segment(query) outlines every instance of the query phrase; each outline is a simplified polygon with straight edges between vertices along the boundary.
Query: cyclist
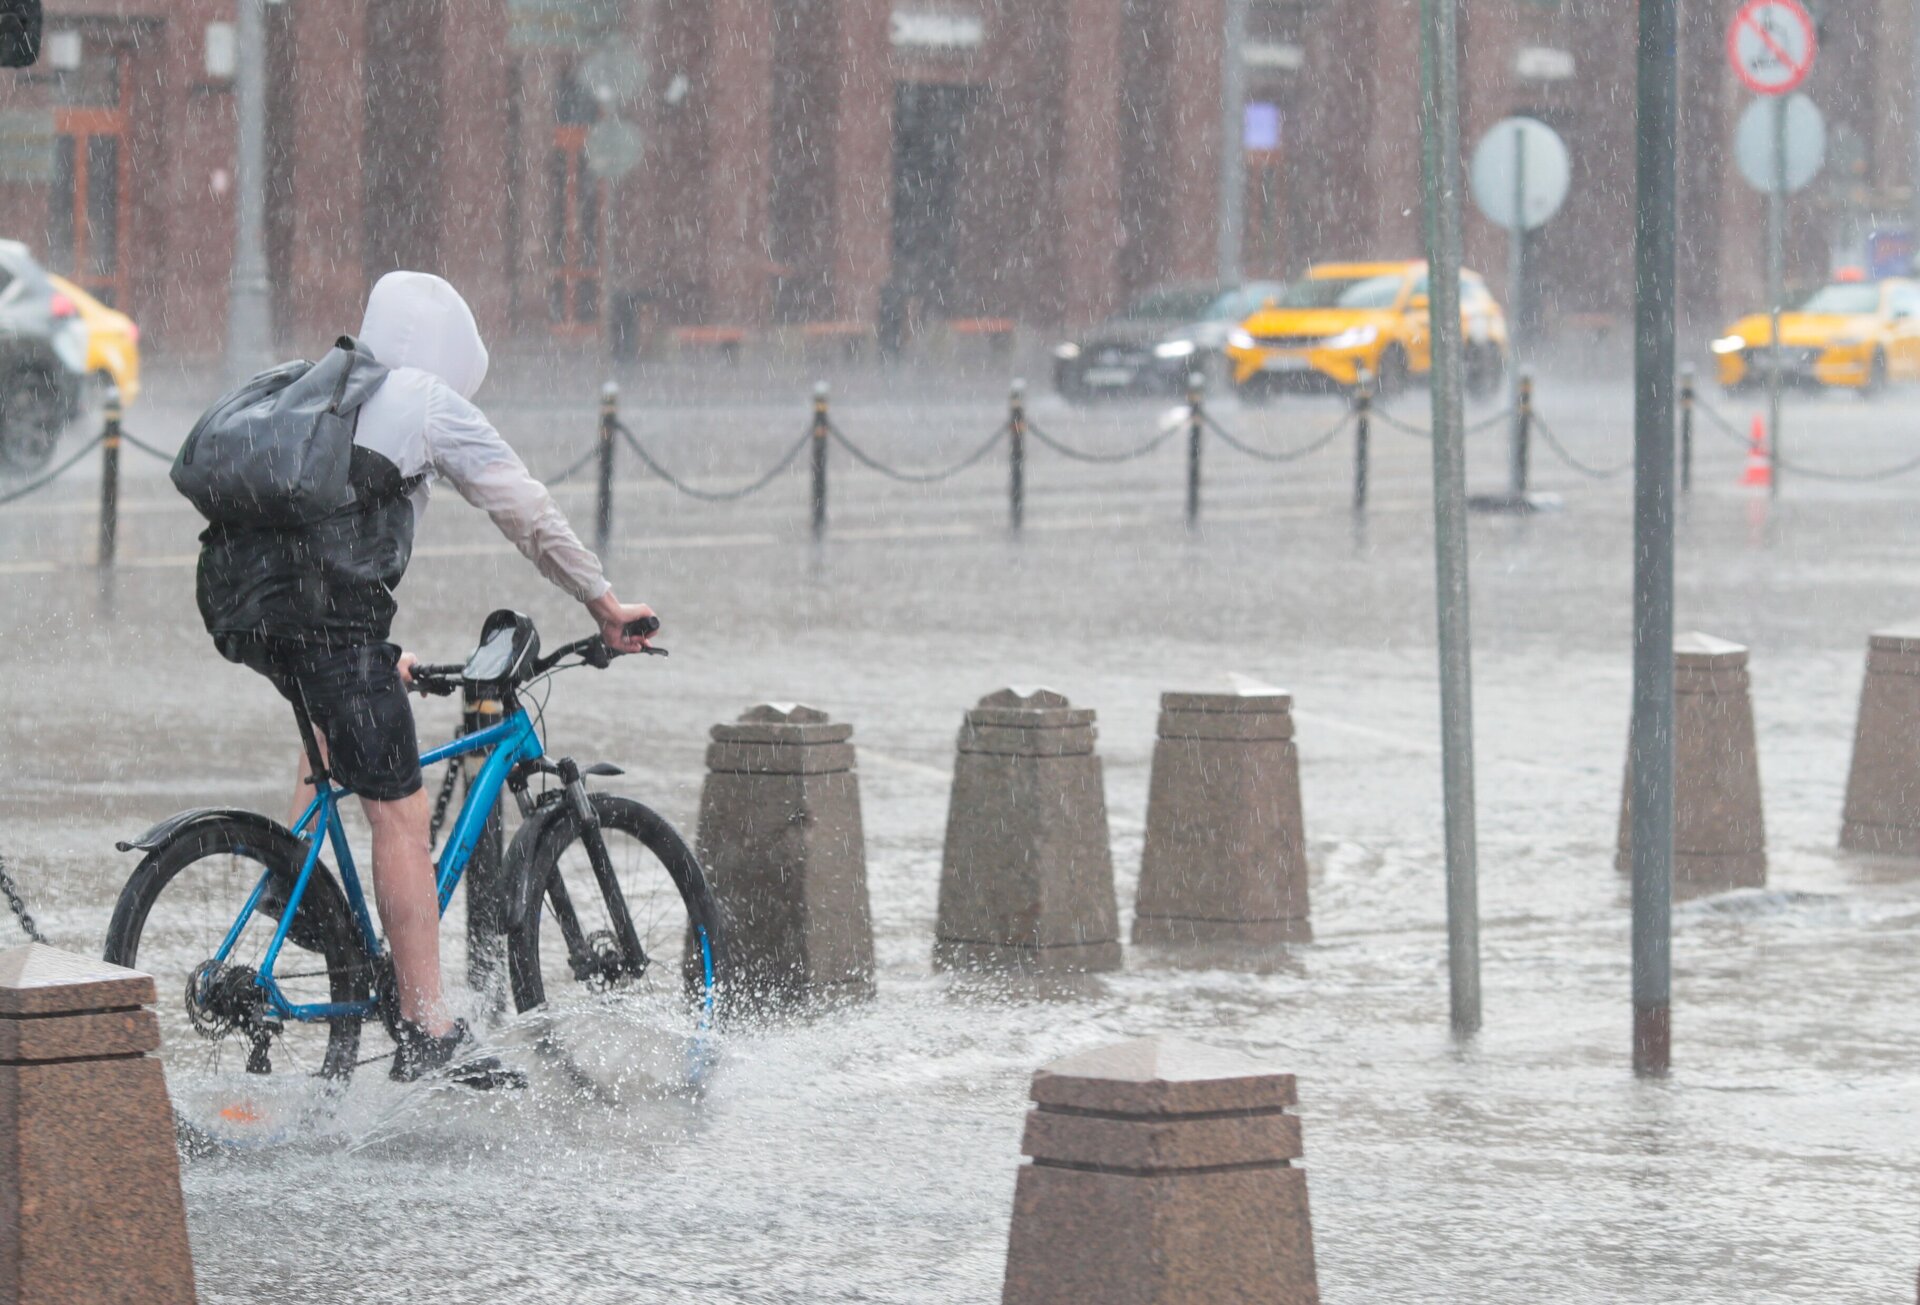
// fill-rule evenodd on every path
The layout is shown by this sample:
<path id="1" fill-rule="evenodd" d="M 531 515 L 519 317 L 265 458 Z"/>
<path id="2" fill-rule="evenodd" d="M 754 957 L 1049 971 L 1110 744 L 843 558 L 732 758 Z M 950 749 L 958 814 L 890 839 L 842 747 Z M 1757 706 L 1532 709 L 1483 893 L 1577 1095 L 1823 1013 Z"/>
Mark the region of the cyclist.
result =
<path id="1" fill-rule="evenodd" d="M 391 1077 L 406 1082 L 437 1071 L 478 1087 L 513 1081 L 492 1058 L 473 1058 L 466 1023 L 450 1017 L 442 996 L 436 885 L 429 845 L 430 812 L 419 765 L 415 725 L 406 692 L 415 659 L 387 641 L 399 584 L 410 556 L 414 530 L 435 481 L 444 479 L 472 505 L 482 510 L 547 579 L 587 607 L 608 646 L 622 652 L 639 652 L 647 642 L 622 630 L 652 609 L 617 600 L 596 556 L 582 544 L 546 490 L 472 401 L 490 362 L 473 315 L 458 290 L 439 276 L 401 270 L 382 277 L 370 293 L 359 342 L 391 372 L 360 410 L 352 441 L 354 483 L 370 488 L 347 513 L 298 532 L 213 527 L 202 535 L 198 604 L 222 655 L 264 674 L 289 701 L 306 707 L 323 742 L 331 775 L 360 798 L 372 829 L 375 896 L 393 956 L 401 1021 Z"/>

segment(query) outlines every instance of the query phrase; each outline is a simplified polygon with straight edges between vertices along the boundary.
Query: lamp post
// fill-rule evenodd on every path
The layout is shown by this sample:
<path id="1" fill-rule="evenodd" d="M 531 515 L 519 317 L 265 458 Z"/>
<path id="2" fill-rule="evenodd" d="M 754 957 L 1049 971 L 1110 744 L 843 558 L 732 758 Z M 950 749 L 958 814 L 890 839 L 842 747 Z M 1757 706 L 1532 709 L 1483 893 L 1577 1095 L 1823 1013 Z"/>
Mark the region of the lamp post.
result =
<path id="1" fill-rule="evenodd" d="M 238 145 L 234 180 L 235 224 L 234 258 L 230 278 L 225 365 L 230 381 L 236 384 L 272 363 L 272 327 L 265 239 L 266 161 L 265 63 L 266 59 L 265 0 L 237 0 L 236 57 L 234 73 Z"/>

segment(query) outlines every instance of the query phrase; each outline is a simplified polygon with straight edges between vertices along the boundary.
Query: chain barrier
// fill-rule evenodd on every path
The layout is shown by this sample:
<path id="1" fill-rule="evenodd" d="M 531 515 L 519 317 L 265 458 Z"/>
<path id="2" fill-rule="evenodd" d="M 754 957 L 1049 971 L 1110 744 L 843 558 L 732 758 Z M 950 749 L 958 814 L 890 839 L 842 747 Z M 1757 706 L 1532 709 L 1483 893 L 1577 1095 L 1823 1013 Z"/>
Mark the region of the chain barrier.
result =
<path id="1" fill-rule="evenodd" d="M 1209 413 L 1203 411 L 1202 419 L 1206 427 L 1225 444 L 1239 452 L 1260 461 L 1273 464 L 1288 463 L 1303 459 L 1327 447 L 1355 420 L 1356 414 L 1350 411 L 1332 426 L 1306 443 L 1294 449 L 1273 451 L 1263 450 L 1243 442 L 1224 427 Z"/>
<path id="2" fill-rule="evenodd" d="M 1765 452 L 1769 463 L 1800 476 L 1833 483 L 1864 483 L 1896 478 L 1920 469 L 1920 455 L 1884 468 L 1863 472 L 1841 472 L 1814 468 L 1778 457 L 1769 447 Z M 1695 408 L 1706 415 L 1711 423 L 1744 449 L 1752 450 L 1751 437 L 1743 434 L 1728 418 L 1696 394 Z"/>
<path id="3" fill-rule="evenodd" d="M 1146 456 L 1162 446 L 1175 436 L 1186 430 L 1186 422 L 1168 428 L 1135 449 L 1117 454 L 1091 453 L 1063 444 L 1028 419 L 1025 431 L 1043 444 L 1069 459 L 1094 464 L 1115 464 L 1127 462 Z"/>
<path id="4" fill-rule="evenodd" d="M 586 467 L 601 455 L 597 444 L 583 456 L 557 475 L 544 479 L 542 483 L 548 486 L 556 485 L 564 482 Z"/>
<path id="5" fill-rule="evenodd" d="M 811 431 L 803 433 L 774 466 L 757 480 L 740 488 L 724 491 L 705 490 L 682 481 L 659 463 L 624 423 L 615 421 L 614 428 L 650 471 L 677 490 L 691 497 L 708 502 L 725 502 L 743 499 L 765 488 L 789 468 L 808 447 L 813 437 Z"/>
<path id="6" fill-rule="evenodd" d="M 0 894 L 5 897 L 8 907 L 24 933 L 32 942 L 46 944 L 47 940 L 37 926 L 16 883 L 8 872 L 4 857 L 0 857 Z"/>
<path id="7" fill-rule="evenodd" d="M 164 451 L 153 445 L 147 443 L 130 434 L 123 429 L 119 432 L 122 442 L 144 453 L 170 464 L 174 461 L 176 454 Z"/>
<path id="8" fill-rule="evenodd" d="M 1002 423 L 984 443 L 960 462 L 942 470 L 924 473 L 901 471 L 881 463 L 854 444 L 836 424 L 829 424 L 828 429 L 830 436 L 859 463 L 885 477 L 902 483 L 915 484 L 931 484 L 946 480 L 977 465 L 1005 439 L 1009 432 L 1009 424 Z"/>
<path id="9" fill-rule="evenodd" d="M 53 470 L 24 485 L 0 496 L 0 506 L 4 506 L 44 488 L 80 462 L 84 457 L 102 444 L 105 439 L 104 433 L 90 439 L 69 458 Z"/>
<path id="10" fill-rule="evenodd" d="M 1432 428 L 1418 426 L 1396 417 L 1382 406 L 1376 404 L 1372 409 L 1372 415 L 1391 428 L 1418 438 L 1432 440 Z M 1506 423 L 1510 423 L 1515 411 L 1509 407 L 1467 424 L 1463 428 L 1463 436 L 1471 436 Z"/>
<path id="11" fill-rule="evenodd" d="M 1630 458 L 1625 462 L 1611 467 L 1601 468 L 1586 462 L 1572 454 L 1559 439 L 1550 426 L 1536 410 L 1532 415 L 1532 425 L 1539 431 L 1547 445 L 1561 460 L 1578 473 L 1597 480 L 1610 479 L 1631 470 L 1634 465 L 1634 459 Z"/>

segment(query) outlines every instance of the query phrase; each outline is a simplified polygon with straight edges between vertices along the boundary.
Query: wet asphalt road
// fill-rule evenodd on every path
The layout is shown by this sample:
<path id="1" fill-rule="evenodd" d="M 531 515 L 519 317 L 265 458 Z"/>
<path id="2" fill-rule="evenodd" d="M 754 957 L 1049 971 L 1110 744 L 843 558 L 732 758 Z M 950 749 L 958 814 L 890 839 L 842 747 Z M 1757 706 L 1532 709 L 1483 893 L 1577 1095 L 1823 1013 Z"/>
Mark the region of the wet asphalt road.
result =
<path id="1" fill-rule="evenodd" d="M 1626 892 L 1611 863 L 1627 714 L 1630 552 L 1627 478 L 1591 480 L 1537 449 L 1537 484 L 1567 500 L 1554 516 L 1475 519 L 1473 580 L 1487 1030 L 1466 1044 L 1447 1034 L 1427 446 L 1410 434 L 1377 432 L 1370 514 L 1350 514 L 1351 440 L 1277 469 L 1208 443 L 1203 529 L 1184 530 L 1182 440 L 1132 464 L 1090 468 L 1033 450 L 1026 536 L 1010 538 L 1000 456 L 937 488 L 893 484 L 834 455 L 830 542 L 811 545 L 800 470 L 742 504 L 700 505 L 643 476 L 623 452 L 611 572 L 621 593 L 659 607 L 674 657 L 562 680 L 546 712 L 553 749 L 630 766 L 616 785 L 692 828 L 707 726 L 762 698 L 811 701 L 857 728 L 881 994 L 861 1009 L 727 1034 L 705 1096 L 610 1109 L 558 1095 L 478 1103 L 358 1081 L 336 1117 L 273 1148 L 188 1163 L 185 1178 L 203 1300 L 996 1300 L 1028 1073 L 1058 1054 L 1162 1030 L 1246 1048 L 1298 1074 L 1323 1295 L 1337 1301 L 1770 1302 L 1906 1298 L 1920 1254 L 1914 1190 L 1920 865 L 1840 856 L 1834 848 L 1867 632 L 1920 612 L 1919 477 L 1858 485 L 1791 479 L 1777 502 L 1736 486 L 1742 450 L 1702 425 L 1697 492 L 1681 519 L 1680 625 L 1750 644 L 1772 860 L 1770 889 L 1684 904 L 1676 914 L 1675 1077 L 1646 1085 L 1628 1075 Z M 1158 692 L 1219 684 L 1228 671 L 1258 675 L 1296 693 L 1317 940 L 1264 971 L 1174 969 L 1137 953 L 1126 971 L 1044 999 L 955 991 L 928 962 L 951 751 L 963 708 L 1002 683 L 1049 683 L 1099 711 L 1124 928 L 1137 868 Z M 120 568 L 93 569 L 95 464 L 0 514 L 0 843 L 56 943 L 94 952 L 128 863 L 112 841 L 188 804 L 280 805 L 291 769 L 291 727 L 270 688 L 214 656 L 192 608 L 193 515 L 169 493 L 161 462 L 128 453 Z M 526 609 L 555 642 L 585 623 L 452 494 L 441 493 L 424 527 L 395 637 L 435 661 L 460 657 L 492 606 Z M 630 384 L 626 405 L 661 463 L 707 487 L 744 484 L 805 429 L 805 394 L 643 404 Z M 845 386 L 839 425 L 878 458 L 916 469 L 959 461 L 1002 419 L 998 385 L 922 398 Z M 1834 397 L 1790 404 L 1790 455 L 1829 471 L 1867 470 L 1920 453 L 1920 394 L 1869 405 Z M 1569 452 L 1600 468 L 1629 456 L 1630 397 L 1623 386 L 1544 379 L 1539 407 Z M 591 447 L 593 405 L 496 400 L 490 405 L 536 472 L 567 465 Z M 1064 443 L 1119 452 L 1151 436 L 1169 405 L 1138 402 L 1079 412 L 1036 397 L 1034 420 Z M 1341 414 L 1317 400 L 1218 413 L 1236 435 L 1266 450 L 1300 445 Z M 172 448 L 193 413 L 160 401 L 129 416 L 130 430 Z M 1472 444 L 1473 488 L 1499 487 L 1506 453 L 1492 432 Z M 556 493 L 584 528 L 593 490 L 581 482 Z M 451 728 L 450 707 L 421 707 L 423 736 Z"/>

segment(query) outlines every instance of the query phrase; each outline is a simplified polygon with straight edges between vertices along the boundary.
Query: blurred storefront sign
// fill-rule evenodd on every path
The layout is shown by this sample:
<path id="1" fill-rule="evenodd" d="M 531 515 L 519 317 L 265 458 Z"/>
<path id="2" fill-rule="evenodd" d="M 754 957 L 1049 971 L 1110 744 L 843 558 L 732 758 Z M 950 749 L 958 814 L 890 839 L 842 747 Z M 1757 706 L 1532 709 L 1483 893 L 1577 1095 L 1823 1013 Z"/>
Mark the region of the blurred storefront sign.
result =
<path id="1" fill-rule="evenodd" d="M 894 47 L 925 51 L 943 50 L 954 51 L 976 50 L 984 44 L 984 21 L 975 15 L 914 11 L 896 11 L 891 18 L 891 42 Z"/>
<path id="2" fill-rule="evenodd" d="M 55 129 L 53 112 L 49 109 L 13 109 L 0 111 L 0 182 L 31 184 L 49 184 L 54 180 Z"/>
<path id="3" fill-rule="evenodd" d="M 511 44 L 519 49 L 580 48 L 595 45 L 621 26 L 628 10 L 628 0 L 508 0 Z"/>
<path id="4" fill-rule="evenodd" d="M 1256 41 L 1247 43 L 1243 51 L 1243 61 L 1246 68 L 1289 72 L 1297 71 L 1305 65 L 1305 53 L 1301 46 L 1289 42 Z"/>
<path id="5" fill-rule="evenodd" d="M 1571 80 L 1575 75 L 1576 67 L 1573 55 L 1562 49 L 1547 47 L 1522 47 L 1516 53 L 1514 71 L 1518 77 L 1532 80 L 1551 81 Z"/>

